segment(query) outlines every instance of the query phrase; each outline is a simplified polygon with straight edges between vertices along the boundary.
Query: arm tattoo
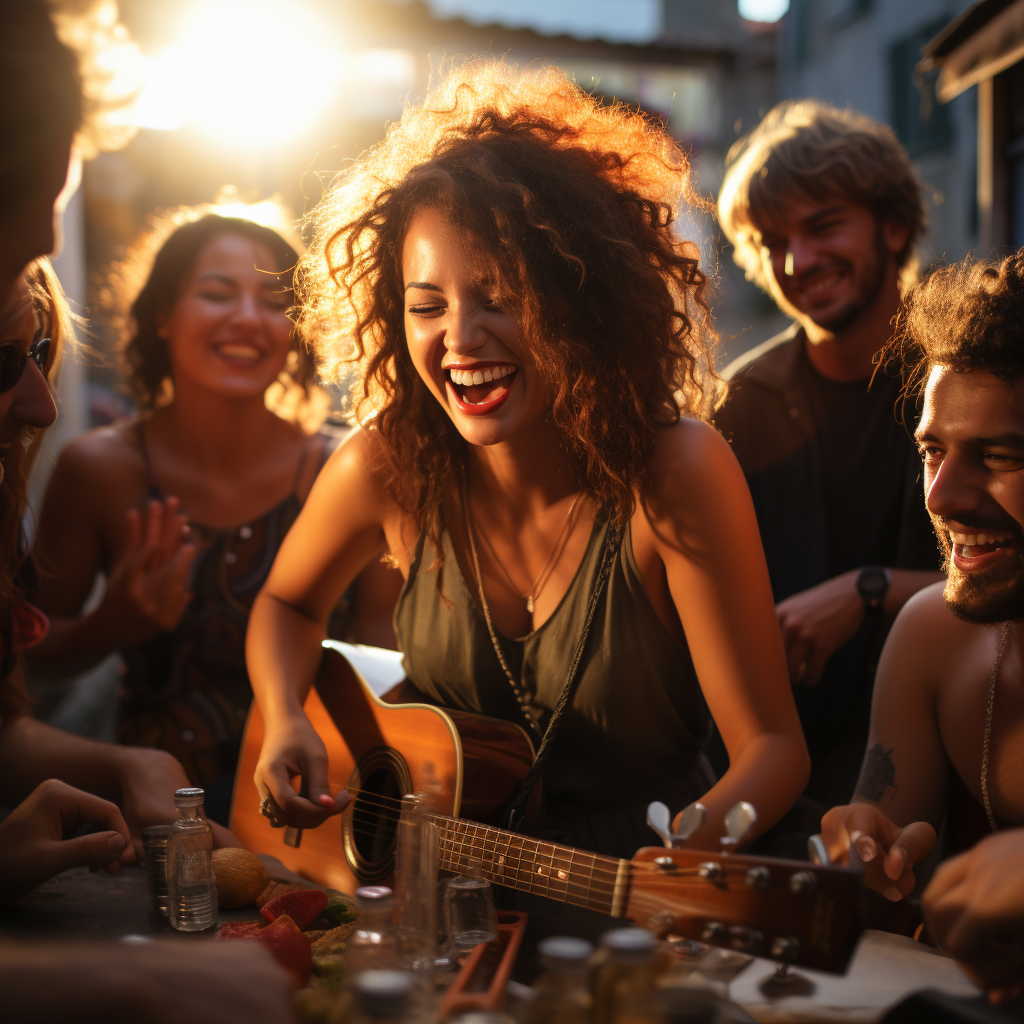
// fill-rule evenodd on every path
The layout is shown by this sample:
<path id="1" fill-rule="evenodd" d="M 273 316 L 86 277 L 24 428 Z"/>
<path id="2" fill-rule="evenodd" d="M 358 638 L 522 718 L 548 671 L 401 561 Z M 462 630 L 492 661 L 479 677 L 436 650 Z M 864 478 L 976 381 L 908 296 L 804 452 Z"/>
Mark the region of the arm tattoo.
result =
<path id="1" fill-rule="evenodd" d="M 880 743 L 877 743 L 867 751 L 854 795 L 881 804 L 887 792 L 891 788 L 894 796 L 898 788 L 895 783 L 895 766 L 891 756 L 895 748 L 885 751 Z"/>

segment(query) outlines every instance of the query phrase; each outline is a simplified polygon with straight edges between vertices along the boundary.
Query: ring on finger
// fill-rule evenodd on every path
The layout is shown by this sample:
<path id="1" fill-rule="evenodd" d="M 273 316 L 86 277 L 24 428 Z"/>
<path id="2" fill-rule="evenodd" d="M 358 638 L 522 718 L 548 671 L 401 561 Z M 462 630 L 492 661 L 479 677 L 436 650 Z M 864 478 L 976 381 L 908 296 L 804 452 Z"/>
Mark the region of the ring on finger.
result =
<path id="1" fill-rule="evenodd" d="M 272 828 L 281 828 L 285 826 L 285 822 L 281 820 L 277 812 L 279 809 L 269 794 L 261 801 L 259 808 L 259 813 L 268 819 Z"/>

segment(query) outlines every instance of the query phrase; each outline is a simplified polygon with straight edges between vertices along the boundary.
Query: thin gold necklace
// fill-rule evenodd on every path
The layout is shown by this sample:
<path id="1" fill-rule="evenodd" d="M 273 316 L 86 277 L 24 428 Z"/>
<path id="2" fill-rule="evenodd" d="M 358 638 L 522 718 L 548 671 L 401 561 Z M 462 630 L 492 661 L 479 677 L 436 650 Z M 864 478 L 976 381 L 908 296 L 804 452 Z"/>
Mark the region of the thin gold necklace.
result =
<path id="1" fill-rule="evenodd" d="M 583 493 L 579 492 L 572 503 L 549 556 L 528 593 L 524 594 L 520 591 L 501 561 L 486 534 L 476 526 L 467 491 L 465 497 L 468 516 L 490 552 L 492 557 L 509 583 L 514 593 L 526 602 L 527 612 L 532 615 L 535 609 L 535 604 L 548 580 L 557 562 L 556 555 L 564 548 L 563 535 L 568 542 L 566 531 L 569 526 L 574 511 Z"/>
<path id="2" fill-rule="evenodd" d="M 981 788 L 984 807 L 992 833 L 998 831 L 998 825 L 991 806 L 988 788 L 988 776 L 991 730 L 994 708 L 997 676 L 1007 641 L 1010 627 L 1008 622 L 1004 627 L 999 643 L 990 681 L 987 704 L 981 768 Z"/>

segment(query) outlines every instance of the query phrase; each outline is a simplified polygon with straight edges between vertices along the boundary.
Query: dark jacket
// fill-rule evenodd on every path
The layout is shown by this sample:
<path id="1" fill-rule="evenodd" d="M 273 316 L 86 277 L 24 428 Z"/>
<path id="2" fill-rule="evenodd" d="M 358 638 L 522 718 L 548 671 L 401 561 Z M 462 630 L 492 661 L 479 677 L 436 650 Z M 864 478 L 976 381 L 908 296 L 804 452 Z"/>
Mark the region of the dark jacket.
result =
<path id="1" fill-rule="evenodd" d="M 829 541 L 821 457 L 801 368 L 804 334 L 797 324 L 759 346 L 729 366 L 724 375 L 730 383 L 730 393 L 715 417 L 715 424 L 732 445 L 750 487 L 776 603 L 829 579 Z M 867 619 L 857 634 L 831 657 L 817 687 L 797 686 L 794 691 L 817 776 L 824 770 L 829 780 L 811 784 L 827 803 L 836 798 L 832 791 L 852 787 L 863 751 L 874 671 L 885 632 L 879 622 Z M 940 568 L 937 544 L 925 507 L 920 459 L 908 428 L 906 442 L 906 485 L 894 568 L 933 570 Z M 842 768 L 823 769 L 830 757 L 842 762 Z M 851 752 L 838 754 L 840 746 Z"/>

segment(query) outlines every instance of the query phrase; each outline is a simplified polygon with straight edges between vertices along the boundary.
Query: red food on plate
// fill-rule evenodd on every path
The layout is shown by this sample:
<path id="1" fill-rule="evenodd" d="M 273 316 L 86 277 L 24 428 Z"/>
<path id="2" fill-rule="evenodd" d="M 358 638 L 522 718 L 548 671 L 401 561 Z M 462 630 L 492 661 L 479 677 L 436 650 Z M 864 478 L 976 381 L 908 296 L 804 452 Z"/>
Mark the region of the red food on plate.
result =
<path id="1" fill-rule="evenodd" d="M 302 931 L 307 928 L 318 918 L 328 905 L 328 895 L 319 889 L 306 889 L 285 893 L 276 897 L 263 905 L 260 912 L 267 921 L 273 922 L 282 915 L 288 915 Z"/>
<path id="2" fill-rule="evenodd" d="M 251 937 L 267 946 L 277 961 L 292 974 L 297 986 L 301 987 L 307 983 L 312 971 L 311 943 L 287 914 L 281 914 L 271 925 L 259 929 Z"/>
<path id="3" fill-rule="evenodd" d="M 254 937 L 264 926 L 264 922 L 252 921 L 232 921 L 226 923 L 216 932 L 215 937 L 219 939 L 248 938 Z"/>

